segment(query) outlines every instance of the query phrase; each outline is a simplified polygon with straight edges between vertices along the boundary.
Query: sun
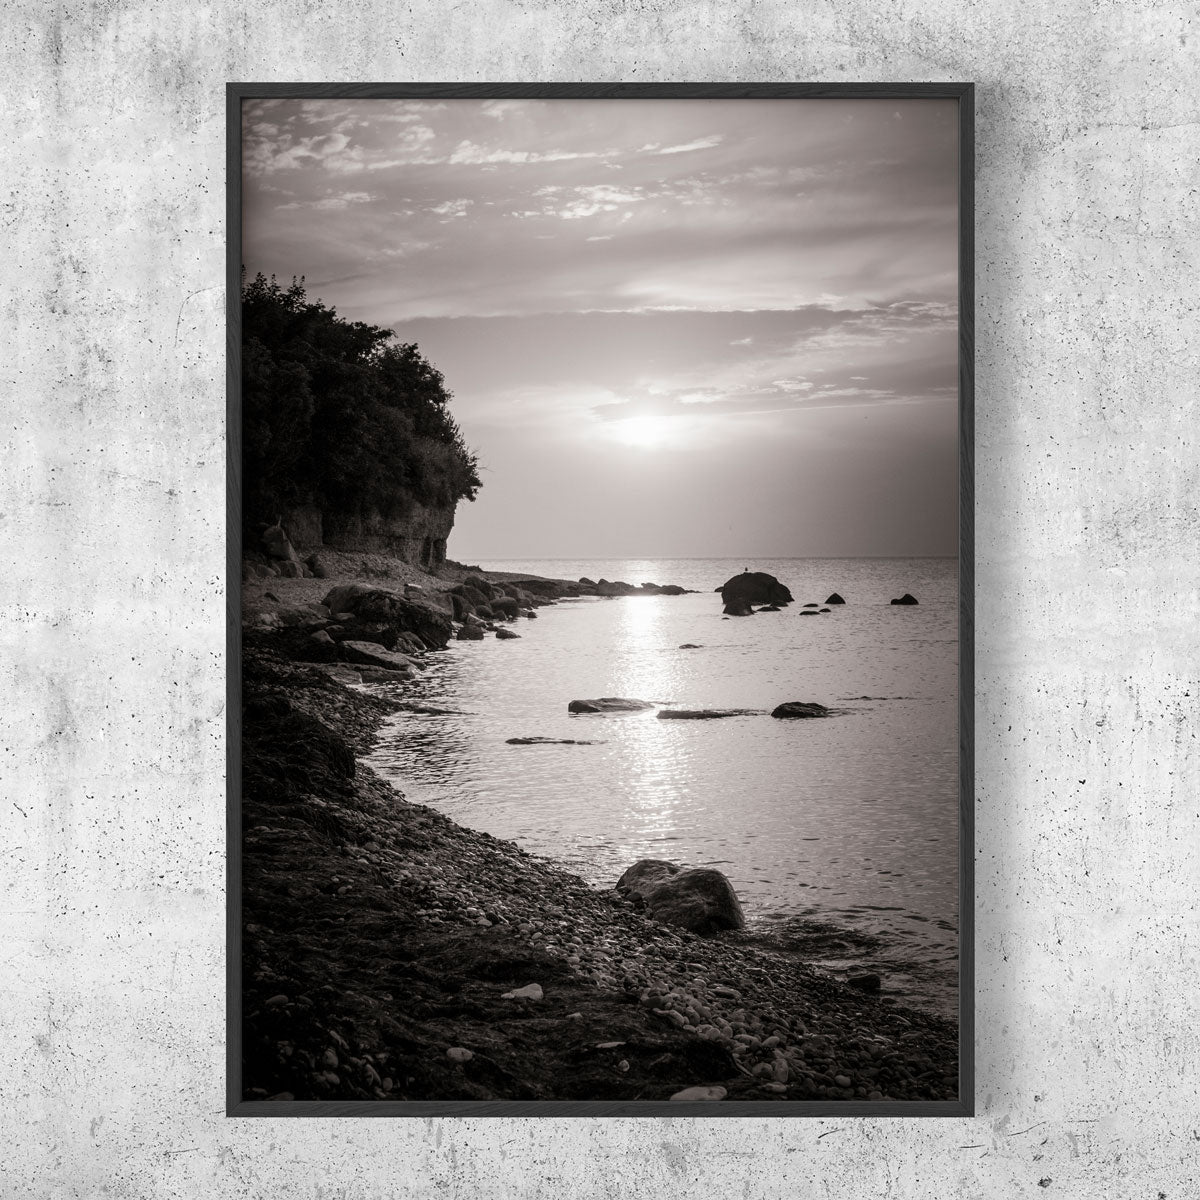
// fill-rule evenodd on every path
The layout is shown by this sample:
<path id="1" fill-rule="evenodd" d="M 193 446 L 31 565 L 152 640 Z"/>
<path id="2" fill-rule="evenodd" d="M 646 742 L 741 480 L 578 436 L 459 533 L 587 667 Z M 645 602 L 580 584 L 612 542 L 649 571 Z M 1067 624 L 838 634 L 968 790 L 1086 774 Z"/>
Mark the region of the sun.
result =
<path id="1" fill-rule="evenodd" d="M 638 416 L 621 420 L 615 423 L 614 434 L 618 441 L 626 445 L 646 449 L 655 448 L 667 442 L 671 433 L 670 419 L 659 416 Z"/>

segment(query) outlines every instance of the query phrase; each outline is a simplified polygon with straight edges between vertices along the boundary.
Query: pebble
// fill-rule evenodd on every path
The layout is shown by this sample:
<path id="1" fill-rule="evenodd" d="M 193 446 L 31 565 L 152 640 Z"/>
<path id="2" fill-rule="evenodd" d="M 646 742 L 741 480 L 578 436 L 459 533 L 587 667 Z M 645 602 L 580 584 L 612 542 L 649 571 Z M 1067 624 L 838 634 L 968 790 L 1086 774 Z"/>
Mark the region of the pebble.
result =
<path id="1" fill-rule="evenodd" d="M 697 1086 L 684 1089 L 670 1096 L 670 1101 L 699 1102 L 707 1102 L 724 1100 L 727 1095 L 726 1088 L 718 1086 Z"/>
<path id="2" fill-rule="evenodd" d="M 285 994 L 278 994 L 271 997 L 265 1001 L 264 1007 L 270 1009 L 282 1006 L 289 1003 L 289 997 Z"/>
<path id="3" fill-rule="evenodd" d="M 457 1063 L 464 1063 L 472 1060 L 474 1056 L 473 1052 L 468 1049 L 461 1047 L 452 1047 L 446 1050 L 446 1056 L 451 1060 Z"/>
<path id="4" fill-rule="evenodd" d="M 850 1078 L 844 1075 L 838 1075 L 834 1077 L 835 1085 L 842 1088 L 847 1088 L 851 1086 L 851 1082 Z"/>

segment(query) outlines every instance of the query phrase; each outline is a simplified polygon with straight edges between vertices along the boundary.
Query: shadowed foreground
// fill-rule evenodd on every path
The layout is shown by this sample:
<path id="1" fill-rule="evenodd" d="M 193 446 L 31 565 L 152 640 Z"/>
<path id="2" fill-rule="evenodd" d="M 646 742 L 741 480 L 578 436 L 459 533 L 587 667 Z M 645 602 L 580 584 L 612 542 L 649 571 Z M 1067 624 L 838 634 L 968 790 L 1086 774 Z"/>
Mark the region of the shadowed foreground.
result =
<path id="1" fill-rule="evenodd" d="M 271 635 L 250 635 L 245 657 L 244 756 L 244 1094 L 247 1099 L 387 1099 L 662 1100 L 688 1087 L 716 1087 L 731 1099 L 952 1099 L 956 1094 L 956 1037 L 951 1024 L 854 990 L 738 932 L 707 939 L 647 919 L 634 899 L 596 891 L 562 869 L 405 799 L 353 756 L 365 750 L 390 703 L 344 687 L 315 668 L 287 661 L 271 650 Z"/>

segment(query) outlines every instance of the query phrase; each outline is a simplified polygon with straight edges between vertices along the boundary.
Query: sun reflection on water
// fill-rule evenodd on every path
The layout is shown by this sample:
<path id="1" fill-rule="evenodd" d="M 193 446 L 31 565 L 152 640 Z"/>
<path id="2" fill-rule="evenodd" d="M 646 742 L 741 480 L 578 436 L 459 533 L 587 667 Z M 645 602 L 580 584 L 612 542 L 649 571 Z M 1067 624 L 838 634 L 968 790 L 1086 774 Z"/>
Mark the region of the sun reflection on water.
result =
<path id="1" fill-rule="evenodd" d="M 670 857 L 669 844 L 681 838 L 688 820 L 688 795 L 685 745 L 668 723 L 649 713 L 620 722 L 622 750 L 629 768 L 628 777 L 633 785 L 627 791 L 613 842 L 620 847 L 621 857 L 631 861 L 640 857 Z M 613 665 L 614 694 L 666 704 L 678 702 L 679 679 L 677 657 L 666 653 L 662 600 L 658 597 L 633 597 L 622 603 L 618 634 L 619 653 Z"/>

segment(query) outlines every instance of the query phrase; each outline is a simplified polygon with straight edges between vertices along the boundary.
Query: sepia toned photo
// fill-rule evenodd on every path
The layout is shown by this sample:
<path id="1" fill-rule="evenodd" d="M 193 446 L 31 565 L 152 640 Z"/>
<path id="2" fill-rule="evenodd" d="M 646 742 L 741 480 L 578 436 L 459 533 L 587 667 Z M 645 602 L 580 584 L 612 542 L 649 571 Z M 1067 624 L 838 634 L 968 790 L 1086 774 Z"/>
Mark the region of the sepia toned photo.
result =
<path id="1" fill-rule="evenodd" d="M 964 558 L 963 112 L 956 96 L 653 95 L 463 96 L 433 89 L 418 97 L 258 95 L 240 98 L 238 296 L 232 296 L 239 606 L 233 649 L 231 1066 L 236 1101 L 271 1113 L 371 1110 L 492 1112 L 757 1113 L 964 1111 L 967 907 L 964 903 Z"/>

